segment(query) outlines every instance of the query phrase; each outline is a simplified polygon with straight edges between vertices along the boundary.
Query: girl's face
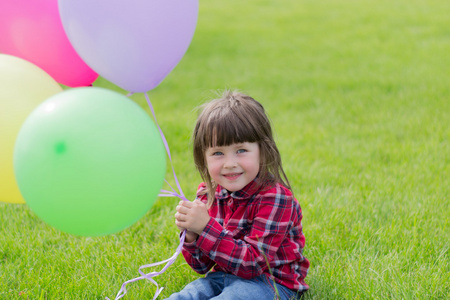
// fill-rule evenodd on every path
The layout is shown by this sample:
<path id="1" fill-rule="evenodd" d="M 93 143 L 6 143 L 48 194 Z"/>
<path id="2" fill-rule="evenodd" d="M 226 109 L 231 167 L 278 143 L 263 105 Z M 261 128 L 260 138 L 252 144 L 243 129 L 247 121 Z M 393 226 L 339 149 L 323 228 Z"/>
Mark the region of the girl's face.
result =
<path id="1" fill-rule="evenodd" d="M 254 143 L 244 142 L 246 143 L 233 144 L 226 146 L 218 146 L 208 148 L 205 153 L 208 171 L 212 179 L 218 184 L 229 191 L 232 192 L 240 190 L 256 178 L 259 171 L 260 161 L 260 152 L 258 143 Z"/>

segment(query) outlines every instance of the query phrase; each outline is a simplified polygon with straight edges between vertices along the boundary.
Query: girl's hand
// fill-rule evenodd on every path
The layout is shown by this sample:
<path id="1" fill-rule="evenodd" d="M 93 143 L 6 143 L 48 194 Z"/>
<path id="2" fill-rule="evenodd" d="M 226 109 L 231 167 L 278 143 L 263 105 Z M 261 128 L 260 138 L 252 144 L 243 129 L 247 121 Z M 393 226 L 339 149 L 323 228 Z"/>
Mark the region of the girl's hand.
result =
<path id="1" fill-rule="evenodd" d="M 201 234 L 208 223 L 210 219 L 207 209 L 205 204 L 199 200 L 195 200 L 194 202 L 184 201 L 180 201 L 178 206 L 176 207 L 175 222 L 178 228 L 187 230 L 198 235 Z M 192 235 L 189 237 L 192 238 Z"/>
<path id="2" fill-rule="evenodd" d="M 186 230 L 185 241 L 185 242 L 190 243 L 194 242 L 197 239 L 198 235 L 198 234 L 192 232 L 187 230 L 184 228 L 177 226 L 180 231 L 181 232 L 185 230 Z"/>
<path id="3" fill-rule="evenodd" d="M 191 243 L 193 242 L 197 239 L 199 235 L 190 231 L 187 230 L 186 233 L 185 238 L 185 242 L 187 243 Z"/>
<path id="4" fill-rule="evenodd" d="M 182 232 L 186 229 L 185 242 L 190 243 L 194 242 L 198 237 L 198 234 L 194 233 L 190 231 L 185 228 L 181 227 L 177 225 L 177 226 L 181 233 Z M 175 223 L 177 223 L 176 221 Z"/>

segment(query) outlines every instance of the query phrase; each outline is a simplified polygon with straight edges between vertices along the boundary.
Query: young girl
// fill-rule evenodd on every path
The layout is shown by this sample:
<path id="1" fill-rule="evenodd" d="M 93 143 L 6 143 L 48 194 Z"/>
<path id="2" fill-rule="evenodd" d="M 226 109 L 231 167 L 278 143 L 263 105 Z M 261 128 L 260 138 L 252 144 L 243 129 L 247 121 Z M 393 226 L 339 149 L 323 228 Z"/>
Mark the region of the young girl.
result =
<path id="1" fill-rule="evenodd" d="M 188 284 L 181 292 L 173 294 L 169 299 L 247 299 L 298 299 L 309 286 L 304 282 L 310 263 L 302 254 L 305 243 L 305 238 L 302 232 L 302 212 L 300 206 L 294 197 L 282 166 L 280 155 L 273 138 L 270 123 L 261 104 L 247 95 L 236 92 L 225 92 L 222 98 L 211 101 L 204 108 L 198 118 L 193 135 L 195 163 L 204 181 L 198 188 L 196 201 L 181 201 L 176 209 L 175 222 L 179 230 L 187 230 L 183 253 L 186 261 L 196 272 L 207 275 Z"/>

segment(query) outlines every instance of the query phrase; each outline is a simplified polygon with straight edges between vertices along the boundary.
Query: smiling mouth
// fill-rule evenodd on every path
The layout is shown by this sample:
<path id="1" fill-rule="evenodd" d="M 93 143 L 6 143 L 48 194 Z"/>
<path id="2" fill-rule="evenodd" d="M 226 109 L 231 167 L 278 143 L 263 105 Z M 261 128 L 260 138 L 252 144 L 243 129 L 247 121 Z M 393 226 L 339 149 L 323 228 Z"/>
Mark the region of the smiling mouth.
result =
<path id="1" fill-rule="evenodd" d="M 224 174 L 223 176 L 227 179 L 233 181 L 231 180 L 236 180 L 238 178 L 243 174 L 241 173 L 232 173 L 228 174 Z"/>

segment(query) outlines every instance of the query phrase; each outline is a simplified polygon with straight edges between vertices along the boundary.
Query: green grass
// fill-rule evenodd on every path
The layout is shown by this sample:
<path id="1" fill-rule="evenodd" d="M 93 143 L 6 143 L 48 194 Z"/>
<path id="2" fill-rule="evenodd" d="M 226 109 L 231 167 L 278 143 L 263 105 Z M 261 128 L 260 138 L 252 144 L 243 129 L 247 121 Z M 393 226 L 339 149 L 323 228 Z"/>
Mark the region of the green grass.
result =
<path id="1" fill-rule="evenodd" d="M 312 286 L 305 299 L 446 299 L 450 297 L 449 221 L 450 211 L 450 54 L 450 2 L 441 0 L 422 1 L 418 0 L 345 0 L 339 1 L 271 0 L 223 1 L 201 1 L 198 25 L 192 44 L 182 61 L 160 85 L 149 93 L 162 128 L 170 144 L 175 169 L 185 193 L 192 198 L 200 179 L 191 160 L 190 134 L 196 117 L 195 108 L 214 95 L 214 91 L 226 88 L 239 88 L 263 103 L 272 119 L 287 173 L 304 213 L 304 230 L 307 240 L 306 254 L 312 265 L 306 281 Z M 62 233 L 43 223 L 24 205 L 0 204 L 0 299 L 95 299 L 114 298 L 124 281 L 138 276 L 139 266 L 169 258 L 177 247 L 177 231 L 173 223 L 174 209 L 178 200 L 173 198 L 160 198 L 149 212 L 138 223 L 117 234 L 94 238 L 81 238 Z M 168 271 L 156 279 L 164 288 L 160 300 L 198 277 L 180 257 Z M 141 281 L 129 285 L 125 299 L 151 299 L 156 289 L 149 282 Z M 94 85 L 122 91 L 101 78 Z M 147 109 L 143 94 L 135 94 L 132 99 Z M 173 183 L 169 170 L 166 177 Z"/>

